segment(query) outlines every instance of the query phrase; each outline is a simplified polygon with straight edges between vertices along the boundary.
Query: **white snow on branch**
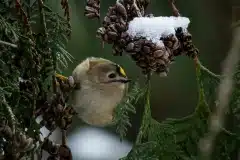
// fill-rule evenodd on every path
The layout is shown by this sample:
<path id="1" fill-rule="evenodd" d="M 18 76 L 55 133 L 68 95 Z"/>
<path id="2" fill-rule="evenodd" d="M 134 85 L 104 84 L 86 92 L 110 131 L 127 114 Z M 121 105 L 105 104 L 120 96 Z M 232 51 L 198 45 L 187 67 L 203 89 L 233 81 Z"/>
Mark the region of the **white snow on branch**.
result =
<path id="1" fill-rule="evenodd" d="M 176 17 L 172 16 L 168 17 L 164 17 L 160 16 L 161 17 L 137 17 L 130 21 L 128 30 L 127 31 L 128 34 L 132 37 L 144 37 L 149 40 L 150 40 L 154 43 L 158 43 L 161 42 L 160 38 L 165 37 L 172 34 L 175 34 L 175 29 L 179 28 L 180 27 L 184 30 L 186 31 L 190 22 L 189 18 L 185 17 Z"/>

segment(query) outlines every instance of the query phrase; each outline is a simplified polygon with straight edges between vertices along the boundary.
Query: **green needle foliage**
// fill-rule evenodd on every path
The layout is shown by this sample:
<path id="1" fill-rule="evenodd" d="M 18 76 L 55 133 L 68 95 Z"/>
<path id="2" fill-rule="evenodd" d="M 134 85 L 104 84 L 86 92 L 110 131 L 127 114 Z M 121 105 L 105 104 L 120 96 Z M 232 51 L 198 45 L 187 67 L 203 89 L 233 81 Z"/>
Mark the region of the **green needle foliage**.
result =
<path id="1" fill-rule="evenodd" d="M 204 136 L 208 129 L 208 120 L 211 113 L 208 103 L 215 104 L 209 100 L 215 99 L 217 85 L 220 79 L 219 76 L 215 77 L 204 70 L 197 66 L 196 73 L 199 94 L 198 103 L 195 109 L 195 112 L 188 116 L 178 119 L 167 119 L 161 123 L 151 118 L 149 111 L 149 102 L 146 100 L 146 107 L 142 125 L 139 132 L 140 141 L 138 138 L 132 150 L 124 160 L 141 159 L 148 159 L 155 160 L 153 159 L 166 160 L 188 160 L 205 159 L 199 153 L 199 141 Z M 216 139 L 212 159 L 218 159 L 222 160 L 229 159 L 237 159 L 239 144 L 239 137 L 237 136 L 239 125 L 237 124 L 239 116 L 238 117 L 239 109 L 239 96 L 240 98 L 239 85 L 239 69 L 235 75 L 235 87 L 230 104 L 230 110 L 227 114 L 227 123 L 226 128 L 222 128 L 220 135 Z M 209 90 L 214 92 L 209 95 Z M 148 137 L 143 138 L 142 134 Z M 203 89 L 207 87 L 207 92 Z M 145 153 L 139 152 L 140 149 Z M 206 98 L 206 93 L 209 96 Z"/>
<path id="2" fill-rule="evenodd" d="M 115 118 L 116 132 L 119 133 L 121 142 L 124 136 L 125 137 L 126 136 L 127 128 L 127 127 L 131 127 L 131 125 L 129 117 L 129 113 L 136 113 L 135 107 L 136 103 L 144 94 L 145 89 L 140 89 L 138 82 L 134 82 L 131 86 L 130 91 L 126 94 L 125 99 L 117 107 L 115 113 Z"/>
<path id="3" fill-rule="evenodd" d="M 0 146 L 4 146 L 8 145 L 13 150 L 0 147 L 0 159 L 3 157 L 13 159 L 18 159 L 21 157 L 24 159 L 30 158 L 38 148 L 37 142 L 40 142 L 40 125 L 36 123 L 34 114 L 38 106 L 38 103 L 45 95 L 53 92 L 53 77 L 57 69 L 59 69 L 66 66 L 68 61 L 72 59 L 71 55 L 66 51 L 65 47 L 70 34 L 70 29 L 68 20 L 53 11 L 41 1 L 24 1 L 0 0 L 0 74 L 0 129 L 0 142 L 3 142 Z M 26 135 L 26 136 L 16 140 L 14 137 L 15 133 L 20 133 Z M 11 127 L 7 130 L 2 127 L 7 125 Z M 29 153 L 31 149 L 31 155 Z"/>

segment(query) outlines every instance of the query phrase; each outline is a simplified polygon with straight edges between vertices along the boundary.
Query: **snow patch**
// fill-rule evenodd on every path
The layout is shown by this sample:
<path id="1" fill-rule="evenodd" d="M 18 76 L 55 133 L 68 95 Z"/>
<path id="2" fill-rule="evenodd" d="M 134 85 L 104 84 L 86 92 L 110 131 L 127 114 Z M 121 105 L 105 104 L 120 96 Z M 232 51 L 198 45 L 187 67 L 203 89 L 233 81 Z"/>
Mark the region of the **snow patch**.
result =
<path id="1" fill-rule="evenodd" d="M 185 31 L 187 31 L 188 26 L 190 22 L 189 18 L 185 17 L 173 17 L 175 16 L 165 17 L 161 16 L 159 17 L 137 17 L 133 19 L 133 20 L 129 22 L 129 27 L 127 31 L 128 34 L 132 37 L 144 37 L 148 40 L 150 40 L 154 43 L 161 43 L 162 45 L 162 41 L 159 39 L 169 35 L 174 34 L 175 36 L 175 30 L 180 27 Z"/>

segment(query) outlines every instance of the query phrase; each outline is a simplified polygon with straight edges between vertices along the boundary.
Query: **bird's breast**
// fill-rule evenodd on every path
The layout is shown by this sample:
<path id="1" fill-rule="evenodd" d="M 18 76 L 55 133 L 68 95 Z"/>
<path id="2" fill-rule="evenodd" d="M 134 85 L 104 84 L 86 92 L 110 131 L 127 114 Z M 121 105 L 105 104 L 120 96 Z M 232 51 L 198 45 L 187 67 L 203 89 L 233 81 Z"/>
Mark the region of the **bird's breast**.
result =
<path id="1" fill-rule="evenodd" d="M 77 111 L 80 118 L 87 123 L 94 125 L 98 125 L 109 123 L 113 118 L 113 114 L 115 107 L 119 104 L 122 99 L 123 95 L 123 93 L 119 91 L 115 91 L 103 89 L 94 89 L 91 87 L 84 86 L 86 87 L 81 87 L 81 90 L 77 90 L 73 92 L 71 99 L 71 102 L 75 109 Z"/>

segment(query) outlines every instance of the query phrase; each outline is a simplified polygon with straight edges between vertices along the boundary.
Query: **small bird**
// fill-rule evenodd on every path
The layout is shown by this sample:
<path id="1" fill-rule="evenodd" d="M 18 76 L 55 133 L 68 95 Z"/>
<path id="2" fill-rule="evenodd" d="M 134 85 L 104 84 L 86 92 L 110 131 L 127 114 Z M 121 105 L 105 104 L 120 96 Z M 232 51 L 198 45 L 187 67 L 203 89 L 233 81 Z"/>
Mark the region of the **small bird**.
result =
<path id="1" fill-rule="evenodd" d="M 76 86 L 72 92 L 69 98 L 69 103 L 71 104 L 78 114 L 78 117 L 88 124 L 101 127 L 112 124 L 113 120 L 114 109 L 122 100 L 128 88 L 128 82 L 130 82 L 130 79 L 128 79 L 125 72 L 121 66 L 109 60 L 102 58 L 92 57 L 87 58 L 78 65 L 76 67 L 73 71 L 72 74 L 73 79 Z M 59 75 L 61 79 L 61 75 Z"/>

